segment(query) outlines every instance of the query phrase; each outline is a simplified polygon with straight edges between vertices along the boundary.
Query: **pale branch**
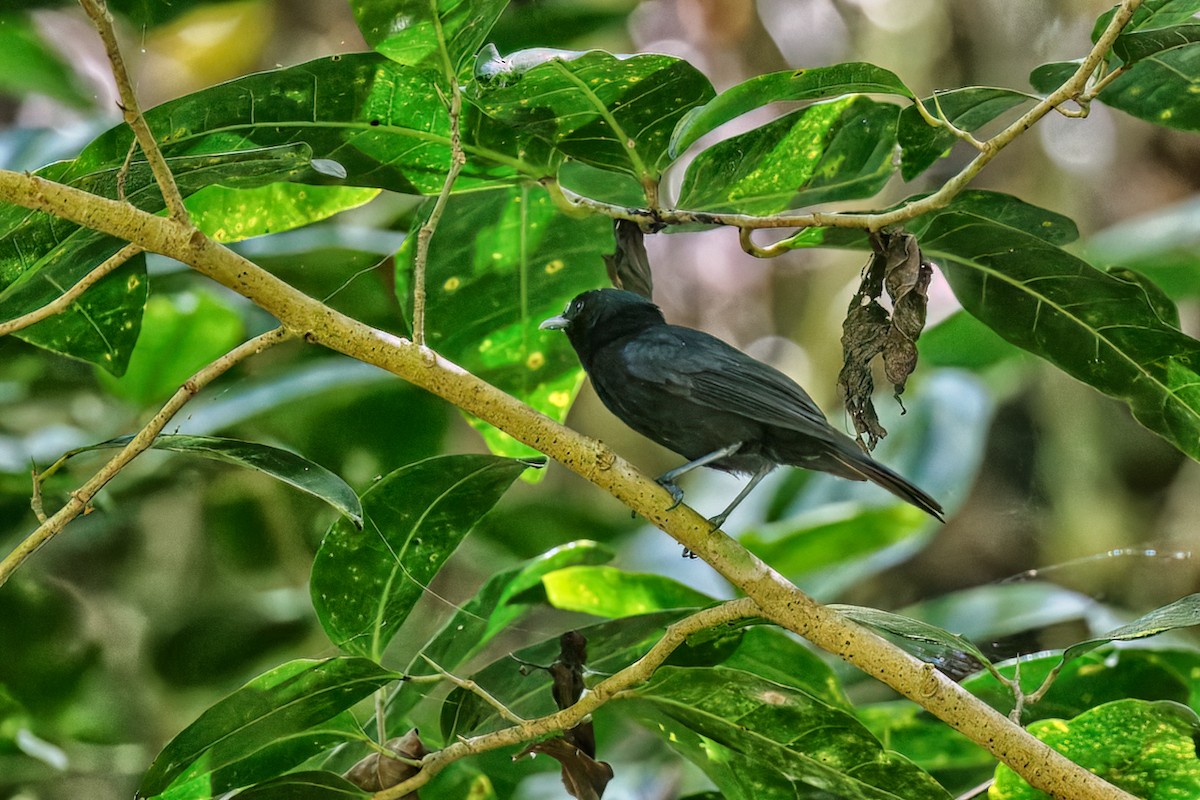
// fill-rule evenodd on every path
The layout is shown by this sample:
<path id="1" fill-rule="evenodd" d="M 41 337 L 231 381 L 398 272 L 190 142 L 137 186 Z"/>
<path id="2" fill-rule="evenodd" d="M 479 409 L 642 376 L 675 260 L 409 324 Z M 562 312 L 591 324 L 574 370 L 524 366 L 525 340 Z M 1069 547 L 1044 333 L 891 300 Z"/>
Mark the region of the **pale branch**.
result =
<path id="1" fill-rule="evenodd" d="M 668 626 L 663 635 L 640 659 L 601 681 L 587 691 L 571 706 L 543 717 L 519 722 L 513 726 L 457 742 L 424 757 L 421 771 L 407 780 L 374 795 L 372 800 L 395 800 L 417 790 L 450 764 L 462 758 L 500 748 L 519 744 L 578 726 L 598 708 L 621 693 L 649 680 L 666 659 L 693 634 L 738 620 L 759 616 L 758 606 L 749 598 L 740 598 L 699 611 Z"/>
<path id="2" fill-rule="evenodd" d="M 0 337 L 16 332 L 66 310 L 88 289 L 118 268 L 131 258 L 142 252 L 142 248 L 136 245 L 130 244 L 125 246 L 115 254 L 90 271 L 61 295 L 45 305 L 39 308 L 5 322 L 0 322 Z"/>
<path id="3" fill-rule="evenodd" d="M 599 442 L 558 423 L 433 352 L 333 310 L 194 229 L 117 202 L 34 176 L 0 170 L 0 199 L 45 212 L 134 243 L 180 261 L 248 299 L 312 342 L 381 368 L 427 390 L 544 453 L 606 491 L 680 542 L 755 602 L 766 617 L 853 664 L 914 701 L 1010 765 L 1031 784 L 1062 800 L 1085 797 L 1101 800 L 1131 800 L 1130 796 L 1057 753 L 934 669 L 813 600 L 723 532 L 711 530 L 708 521 L 687 506 L 673 507 L 669 492 Z"/>
<path id="4" fill-rule="evenodd" d="M 147 160 L 162 194 L 171 217 L 182 224 L 189 224 L 189 215 L 178 187 L 162 153 L 142 113 L 118 44 L 111 15 L 104 0 L 78 0 L 92 21 L 104 44 L 111 66 L 111 70 L 117 87 L 124 119 L 132 130 Z M 119 189 L 123 192 L 123 179 L 119 179 Z"/>
<path id="5" fill-rule="evenodd" d="M 125 446 L 82 486 L 71 493 L 68 502 L 57 512 L 45 520 L 0 562 L 0 587 L 4 584 L 17 568 L 27 559 L 64 529 L 68 523 L 85 511 L 96 494 L 131 461 L 151 446 L 154 440 L 176 413 L 206 385 L 235 365 L 246 359 L 290 338 L 291 334 L 285 328 L 276 328 L 242 344 L 199 370 L 186 381 L 143 428 Z"/>
<path id="6" fill-rule="evenodd" d="M 527 721 L 513 712 L 499 700 L 473 680 L 460 678 L 447 671 L 422 652 L 421 656 L 428 665 L 437 672 L 440 677 L 463 690 L 474 694 L 493 708 L 503 718 L 512 723 L 520 725 Z"/>

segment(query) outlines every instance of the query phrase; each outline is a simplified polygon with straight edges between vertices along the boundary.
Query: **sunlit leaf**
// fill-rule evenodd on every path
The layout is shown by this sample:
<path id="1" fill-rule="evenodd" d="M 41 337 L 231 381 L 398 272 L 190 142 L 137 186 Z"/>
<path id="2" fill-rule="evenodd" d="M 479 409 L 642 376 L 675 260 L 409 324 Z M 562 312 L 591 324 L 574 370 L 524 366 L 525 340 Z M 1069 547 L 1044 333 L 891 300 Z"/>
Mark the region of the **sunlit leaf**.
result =
<path id="1" fill-rule="evenodd" d="M 237 189 L 217 184 L 206 186 L 186 199 L 185 203 L 194 225 L 215 240 L 224 243 L 240 241 L 248 238 L 295 229 L 327 218 L 342 211 L 365 204 L 379 194 L 379 190 L 367 188 L 309 185 L 289 183 L 273 183 L 262 187 Z"/>
<path id="2" fill-rule="evenodd" d="M 453 455 L 427 459 L 399 468 L 373 485 L 362 497 L 365 525 L 361 530 L 341 520 L 329 529 L 314 559 L 310 591 L 319 620 L 334 643 L 346 651 L 378 659 L 438 570 L 480 517 L 494 505 L 523 470 L 541 464 L 483 455 Z"/>
<path id="3" fill-rule="evenodd" d="M 430 346 L 464 368 L 560 422 L 564 419 L 584 376 L 578 358 L 563 335 L 537 329 L 541 321 L 559 313 L 576 294 L 607 283 L 602 255 L 613 251 L 612 223 L 600 216 L 572 220 L 560 213 L 542 188 L 527 185 L 451 198 L 431 244 L 426 273 L 426 336 Z M 532 449 L 487 424 L 470 418 L 494 453 L 519 457 L 536 454 Z M 412 266 L 416 249 L 416 236 L 405 241 L 397 257 L 397 291 L 402 305 L 411 308 Z"/>
<path id="4" fill-rule="evenodd" d="M 320 661 L 304 660 L 292 661 L 261 675 L 210 708 L 168 743 L 146 773 L 138 790 L 138 797 L 154 797 L 177 781 L 185 782 L 239 760 L 251 753 L 331 719 L 372 692 L 399 677 L 369 660 L 358 658 L 332 658 Z"/>
<path id="5" fill-rule="evenodd" d="M 892 174 L 898 107 L 858 96 L 812 105 L 754 130 L 720 142 L 699 154 L 689 167 L 684 179 L 679 206 L 693 210 L 770 214 L 822 202 L 867 197 L 879 191 Z"/>
<path id="6" fill-rule="evenodd" d="M 775 102 L 820 100 L 855 93 L 893 94 L 912 99 L 913 94 L 893 72 L 868 63 L 853 62 L 815 68 L 781 71 L 757 76 L 725 90 L 703 106 L 692 109 L 680 122 L 673 133 L 670 145 L 671 156 L 676 156 L 702 136 L 729 121 L 756 108 Z"/>
<path id="7" fill-rule="evenodd" d="M 552 572 L 542 577 L 548 603 L 556 608 L 612 618 L 616 618 L 670 609 L 703 607 L 713 603 L 713 598 L 664 576 L 629 572 L 608 566 L 571 566 Z"/>
<path id="8" fill-rule="evenodd" d="M 487 115 L 546 140 L 566 155 L 593 166 L 630 173 L 645 185 L 655 183 L 669 161 L 668 142 L 677 121 L 691 108 L 705 102 L 714 95 L 709 81 L 686 61 L 662 54 L 619 56 L 601 51 L 578 52 L 538 50 L 518 52 L 500 60 L 499 72 L 480 84 L 474 101 Z"/>
<path id="9" fill-rule="evenodd" d="M 509 0 L 393 0 L 352 0 L 351 6 L 360 30 L 369 45 L 377 51 L 400 64 L 429 68 L 443 72 L 443 58 L 451 71 L 456 72 L 465 58 L 473 56 L 483 43 L 490 29 L 507 5 Z"/>
<path id="10" fill-rule="evenodd" d="M 736 670 L 724 668 L 661 668 L 647 684 L 623 693 L 619 704 L 701 769 L 728 797 L 792 798 L 823 794 L 841 797 L 930 799 L 951 797 L 933 778 L 902 756 L 884 749 L 851 713 L 829 705 L 804 692 Z"/>
<path id="11" fill-rule="evenodd" d="M 1192 709 L 1179 703 L 1121 700 L 1093 708 L 1070 720 L 1044 720 L 1030 725 L 1028 731 L 1073 761 L 1134 796 L 1146 798 L 1193 797 L 1200 795 L 1200 761 L 1196 755 L 1196 737 L 1200 735 L 1200 719 Z M 996 772 L 996 783 L 987 791 L 990 800 L 1037 800 L 1047 795 L 1030 786 L 1007 765 L 1000 764 Z"/>
<path id="12" fill-rule="evenodd" d="M 253 442 L 218 437 L 176 434 L 164 434 L 155 438 L 151 448 L 156 449 L 191 454 L 259 471 L 325 501 L 341 512 L 354 525 L 361 527 L 363 519 L 362 509 L 356 494 L 341 478 L 317 464 L 289 451 Z M 103 448 L 123 447 L 131 440 L 132 436 L 124 436 L 72 451 L 68 456 Z"/>

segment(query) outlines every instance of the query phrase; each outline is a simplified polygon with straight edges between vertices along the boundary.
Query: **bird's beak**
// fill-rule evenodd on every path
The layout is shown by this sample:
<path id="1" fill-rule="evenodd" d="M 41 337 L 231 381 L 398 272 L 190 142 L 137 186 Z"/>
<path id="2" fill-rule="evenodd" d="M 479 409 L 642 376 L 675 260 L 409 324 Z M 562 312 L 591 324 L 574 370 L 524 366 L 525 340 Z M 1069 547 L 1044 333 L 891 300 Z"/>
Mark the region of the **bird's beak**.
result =
<path id="1" fill-rule="evenodd" d="M 564 315 L 559 315 L 547 319 L 540 323 L 539 329 L 544 330 L 560 330 L 564 329 L 570 324 L 570 320 Z"/>

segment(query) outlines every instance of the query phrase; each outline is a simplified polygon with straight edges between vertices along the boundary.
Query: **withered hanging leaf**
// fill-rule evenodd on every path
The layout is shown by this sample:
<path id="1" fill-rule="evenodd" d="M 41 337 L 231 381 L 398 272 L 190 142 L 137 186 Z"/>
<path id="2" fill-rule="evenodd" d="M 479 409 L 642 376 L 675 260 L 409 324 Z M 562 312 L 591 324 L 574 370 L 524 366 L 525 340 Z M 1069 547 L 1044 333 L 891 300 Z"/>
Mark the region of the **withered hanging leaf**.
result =
<path id="1" fill-rule="evenodd" d="M 608 783 L 614 776 L 612 768 L 607 762 L 599 762 L 565 739 L 560 737 L 531 745 L 516 756 L 513 760 L 537 754 L 547 754 L 560 762 L 562 779 L 564 786 L 569 794 L 578 800 L 600 800 Z"/>
<path id="2" fill-rule="evenodd" d="M 413 728 L 404 735 L 388 740 L 385 745 L 386 749 L 396 754 L 399 758 L 394 758 L 378 753 L 369 755 L 359 761 L 343 776 L 352 783 L 366 791 L 375 792 L 384 790 L 396 785 L 416 774 L 421 768 L 409 762 L 421 760 L 429 752 L 421 740 L 417 729 Z M 398 800 L 420 800 L 416 791 L 404 795 Z"/>
<path id="3" fill-rule="evenodd" d="M 615 254 L 603 256 L 611 283 L 615 286 L 651 299 L 653 287 L 650 267 L 643 239 L 643 232 L 636 222 L 619 219 L 613 221 L 616 246 Z"/>
<path id="4" fill-rule="evenodd" d="M 916 341 L 925 323 L 928 287 L 932 276 L 932 266 L 923 260 L 916 238 L 904 232 L 890 233 L 871 233 L 872 254 L 863 270 L 860 286 L 850 304 L 843 326 L 843 364 L 838 381 L 844 395 L 846 407 L 861 438 L 865 434 L 867 448 L 872 449 L 888 433 L 879 422 L 872 398 L 874 383 L 870 365 L 876 355 L 883 354 L 885 374 L 894 387 L 897 400 L 904 390 L 907 379 L 915 369 L 917 358 Z M 886 287 L 892 306 L 891 314 L 878 302 Z"/>

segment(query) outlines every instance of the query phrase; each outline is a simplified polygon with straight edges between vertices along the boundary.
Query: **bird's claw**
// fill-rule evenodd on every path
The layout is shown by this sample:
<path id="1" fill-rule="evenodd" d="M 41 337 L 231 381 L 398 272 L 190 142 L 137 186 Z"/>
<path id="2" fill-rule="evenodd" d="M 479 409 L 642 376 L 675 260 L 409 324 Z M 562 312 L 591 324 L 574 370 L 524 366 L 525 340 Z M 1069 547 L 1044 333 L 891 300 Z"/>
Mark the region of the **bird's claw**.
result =
<path id="1" fill-rule="evenodd" d="M 670 511 L 675 509 L 682 503 L 684 496 L 684 492 L 672 481 L 659 478 L 655 481 L 666 490 L 671 496 L 673 500 L 672 505 L 666 510 Z"/>

